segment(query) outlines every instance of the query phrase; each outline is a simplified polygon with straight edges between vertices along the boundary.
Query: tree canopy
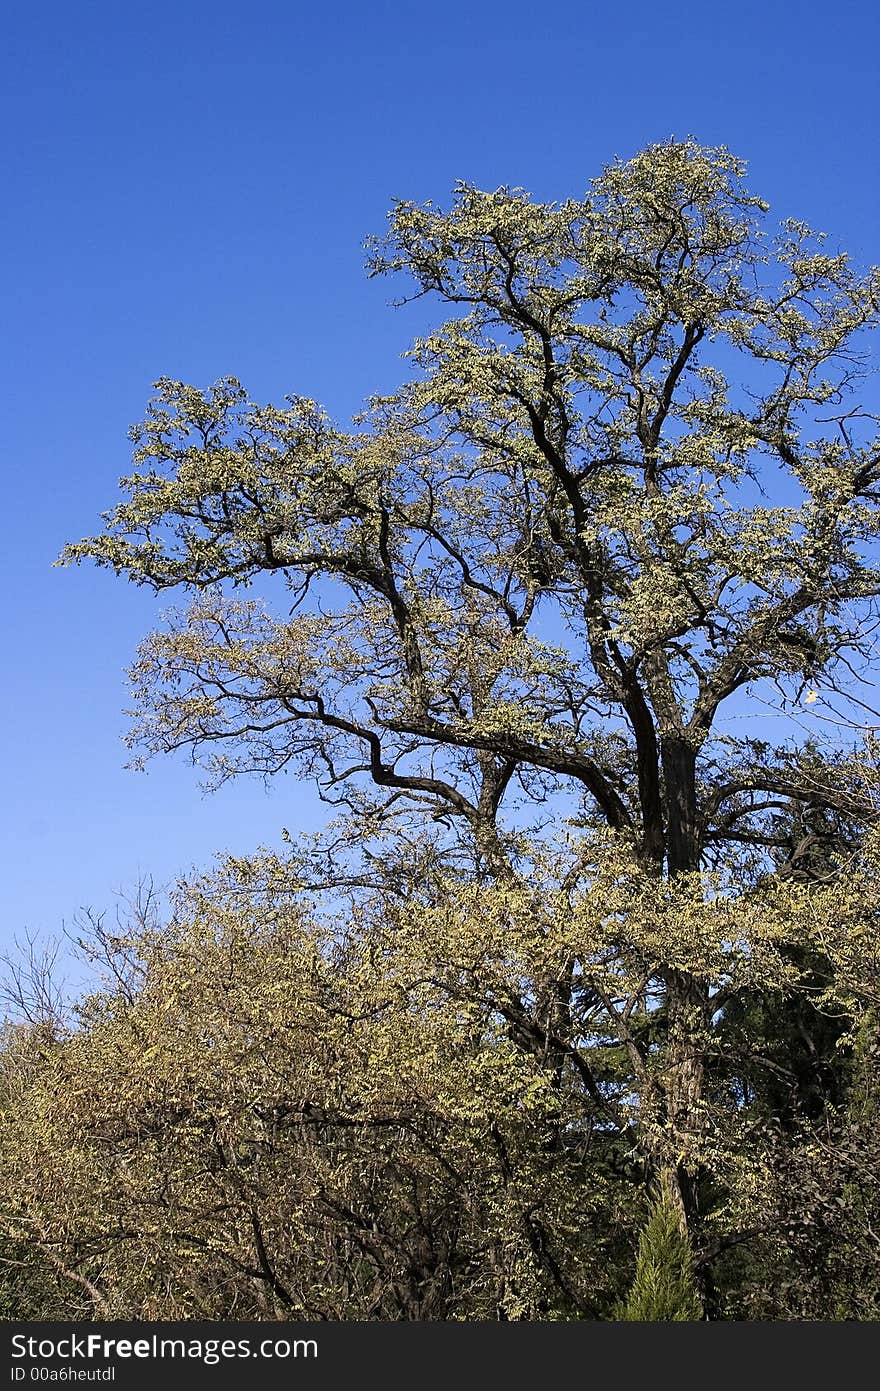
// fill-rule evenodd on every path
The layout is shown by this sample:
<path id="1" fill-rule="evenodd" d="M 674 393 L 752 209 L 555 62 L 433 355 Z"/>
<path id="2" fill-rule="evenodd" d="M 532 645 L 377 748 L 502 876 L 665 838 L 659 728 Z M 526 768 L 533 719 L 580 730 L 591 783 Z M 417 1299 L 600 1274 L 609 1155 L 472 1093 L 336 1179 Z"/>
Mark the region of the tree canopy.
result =
<path id="1" fill-rule="evenodd" d="M 446 817 L 493 875 L 506 873 L 499 813 L 517 794 L 567 784 L 599 822 L 631 839 L 646 864 L 694 869 L 703 854 L 747 841 L 769 797 L 791 799 L 805 784 L 789 761 L 759 756 L 748 738 L 711 757 L 713 727 L 723 703 L 752 682 L 797 693 L 866 652 L 879 578 L 868 549 L 878 497 L 875 422 L 859 396 L 859 332 L 877 321 L 878 277 L 862 277 L 798 223 L 769 238 L 761 226 L 765 205 L 742 188 L 742 165 L 726 152 L 670 143 L 608 168 L 583 201 L 545 207 L 516 191 L 460 188 L 450 213 L 400 202 L 370 260 L 372 273 L 403 275 L 411 292 L 451 306 L 456 316 L 410 350 L 417 374 L 396 396 L 373 400 L 356 433 L 340 432 L 313 402 L 292 396 L 282 408 L 255 406 L 231 377 L 207 391 L 165 380 L 134 437 L 137 468 L 103 535 L 68 548 L 65 559 L 93 558 L 157 589 L 190 589 L 196 602 L 175 626 L 146 644 L 134 674 L 142 715 L 136 733 L 148 751 L 191 745 L 219 778 L 249 768 L 271 774 L 292 763 L 341 795 L 366 774 L 383 804 Z M 256 601 L 229 594 L 275 571 L 292 607 L 273 617 Z M 845 813 L 865 810 L 856 790 L 826 787 L 812 799 Z"/>

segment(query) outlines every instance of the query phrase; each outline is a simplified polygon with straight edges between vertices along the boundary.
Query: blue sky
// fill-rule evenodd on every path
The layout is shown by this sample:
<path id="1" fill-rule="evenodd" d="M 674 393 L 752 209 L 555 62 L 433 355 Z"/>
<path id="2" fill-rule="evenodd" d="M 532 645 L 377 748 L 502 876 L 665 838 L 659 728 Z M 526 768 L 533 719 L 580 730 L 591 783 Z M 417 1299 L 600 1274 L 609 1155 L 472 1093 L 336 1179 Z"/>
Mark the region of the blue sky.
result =
<path id="1" fill-rule="evenodd" d="M 7 504 L 4 510 L 3 859 L 0 940 L 26 928 L 52 933 L 83 904 L 101 910 L 142 871 L 164 881 L 219 851 L 278 843 L 280 829 L 314 826 L 321 813 L 309 789 L 288 778 L 270 792 L 242 782 L 206 799 L 187 761 L 154 763 L 146 775 L 124 771 L 124 670 L 161 605 L 105 572 L 51 569 L 62 543 L 93 531 L 128 465 L 127 425 L 141 416 L 153 379 L 164 374 L 202 384 L 232 372 L 261 400 L 292 390 L 315 396 L 344 419 L 368 393 L 395 385 L 412 321 L 386 307 L 391 287 L 363 275 L 361 242 L 382 226 L 393 196 L 445 201 L 455 180 L 523 186 L 542 199 L 578 195 L 608 160 L 670 135 L 726 144 L 749 161 L 751 187 L 772 202 L 774 215 L 804 217 L 865 262 L 880 257 L 876 90 L 880 13 L 872 3 L 753 3 L 674 10 L 657 4 L 531 3 L 248 3 L 41 3 L 6 10 L 0 72 L 5 210 L 0 229 L 4 275 L 0 423 Z"/>

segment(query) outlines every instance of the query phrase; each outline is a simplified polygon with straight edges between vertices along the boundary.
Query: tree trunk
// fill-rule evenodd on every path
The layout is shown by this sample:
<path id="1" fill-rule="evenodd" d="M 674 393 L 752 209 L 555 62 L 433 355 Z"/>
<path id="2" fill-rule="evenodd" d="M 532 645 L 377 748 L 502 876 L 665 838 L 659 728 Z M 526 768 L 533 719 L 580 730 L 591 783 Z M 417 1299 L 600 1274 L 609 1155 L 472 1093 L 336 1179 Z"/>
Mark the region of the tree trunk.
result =
<path id="1" fill-rule="evenodd" d="M 683 1232 L 693 1246 L 700 1224 L 695 1143 L 705 1122 L 705 1037 L 712 1012 L 707 983 L 689 973 L 671 967 L 665 971 L 667 1033 L 661 1085 L 664 1097 L 664 1125 L 655 1162 L 661 1191 L 676 1212 Z M 665 791 L 667 871 L 669 877 L 699 869 L 701 857 L 696 790 L 696 750 L 679 735 L 660 741 Z"/>
<path id="2" fill-rule="evenodd" d="M 681 736 L 664 736 L 661 740 L 661 756 L 665 789 L 667 867 L 670 875 L 699 868 L 701 849 L 698 831 L 696 788 L 696 749 Z"/>
<path id="3" fill-rule="evenodd" d="M 696 1174 L 697 1164 L 693 1151 L 704 1121 L 705 1061 L 705 1033 L 710 1006 L 707 985 L 689 974 L 676 970 L 668 970 L 666 976 L 667 1038 L 663 1067 L 663 1078 L 665 1134 L 661 1184 L 669 1200 L 678 1212 L 683 1229 L 692 1235 L 699 1220 Z"/>

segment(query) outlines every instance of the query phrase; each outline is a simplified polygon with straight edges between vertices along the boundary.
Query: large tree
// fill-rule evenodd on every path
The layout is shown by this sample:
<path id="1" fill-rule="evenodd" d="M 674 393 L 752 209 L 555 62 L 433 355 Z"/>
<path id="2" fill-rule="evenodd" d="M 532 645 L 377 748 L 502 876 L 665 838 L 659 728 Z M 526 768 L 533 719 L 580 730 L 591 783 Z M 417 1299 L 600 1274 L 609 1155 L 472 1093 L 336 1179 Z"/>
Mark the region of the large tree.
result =
<path id="1" fill-rule="evenodd" d="M 374 398 L 352 432 L 337 428 L 310 399 L 260 407 L 229 377 L 207 391 L 165 379 L 134 436 L 136 469 L 101 535 L 68 547 L 64 560 L 93 559 L 156 589 L 190 592 L 191 605 L 145 642 L 134 667 L 136 742 L 146 753 L 189 747 L 215 779 L 293 769 L 314 778 L 338 811 L 324 861 L 296 878 L 381 892 L 387 913 L 418 915 L 446 989 L 488 998 L 516 1042 L 582 1098 L 583 1114 L 660 1188 L 705 1259 L 718 1125 L 743 1125 L 744 1082 L 719 1063 L 727 1003 L 809 982 L 813 1000 L 828 986 L 831 956 L 845 974 L 860 904 L 848 890 L 833 913 L 827 898 L 879 810 L 869 759 L 827 735 L 859 723 L 880 590 L 873 545 L 880 499 L 880 455 L 866 382 L 865 331 L 877 324 L 879 284 L 797 221 L 767 231 L 766 205 L 743 188 L 743 165 L 725 150 L 668 142 L 608 167 L 582 199 L 547 206 L 517 190 L 459 187 L 450 211 L 400 201 L 370 258 L 371 273 L 402 276 L 406 294 L 447 305 L 453 317 L 411 347 L 412 377 L 394 396 Z M 779 716 L 772 740 L 748 716 L 770 710 Z"/>

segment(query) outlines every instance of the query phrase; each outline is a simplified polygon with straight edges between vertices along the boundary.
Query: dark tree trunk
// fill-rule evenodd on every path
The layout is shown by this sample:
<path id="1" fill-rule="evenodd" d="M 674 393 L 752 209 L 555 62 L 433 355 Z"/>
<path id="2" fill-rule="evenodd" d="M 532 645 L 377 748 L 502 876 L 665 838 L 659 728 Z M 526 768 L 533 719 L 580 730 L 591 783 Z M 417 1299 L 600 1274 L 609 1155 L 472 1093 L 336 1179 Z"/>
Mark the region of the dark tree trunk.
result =
<path id="1" fill-rule="evenodd" d="M 699 867 L 701 852 L 698 830 L 696 787 L 696 751 L 689 742 L 680 736 L 672 736 L 661 739 L 661 755 L 664 782 L 667 830 L 666 845 L 668 871 L 670 875 Z"/>
<path id="2" fill-rule="evenodd" d="M 703 1124 L 705 1085 L 705 1037 L 712 1013 L 707 983 L 690 973 L 672 968 L 665 971 L 667 1032 L 662 1081 L 664 1097 L 664 1132 L 658 1144 L 657 1167 L 661 1190 L 678 1213 L 682 1231 L 693 1244 L 698 1235 L 700 1219 L 694 1143 Z M 665 797 L 667 874 L 671 876 L 698 869 L 702 858 L 698 825 L 696 783 L 696 750 L 679 735 L 662 739 L 661 750 Z"/>

